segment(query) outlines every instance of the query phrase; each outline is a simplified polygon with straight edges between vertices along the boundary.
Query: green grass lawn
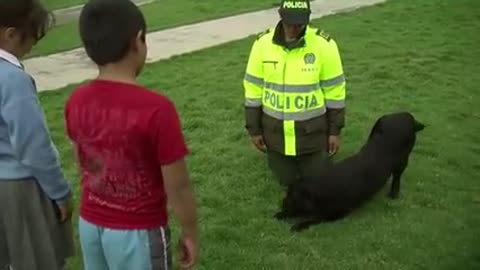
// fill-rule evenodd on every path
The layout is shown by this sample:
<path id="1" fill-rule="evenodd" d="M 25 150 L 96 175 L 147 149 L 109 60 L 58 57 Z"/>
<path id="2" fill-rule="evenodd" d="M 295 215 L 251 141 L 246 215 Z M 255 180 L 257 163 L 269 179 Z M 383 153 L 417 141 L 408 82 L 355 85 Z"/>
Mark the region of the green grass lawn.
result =
<path id="1" fill-rule="evenodd" d="M 352 154 L 362 145 L 373 123 L 381 114 L 408 109 L 429 126 L 421 133 L 402 182 L 401 198 L 394 202 L 386 198 L 386 189 L 360 210 L 338 223 L 315 226 L 301 234 L 290 233 L 288 225 L 272 219 L 282 194 L 267 168 L 265 158 L 251 146 L 244 130 L 242 80 L 252 38 L 148 65 L 140 82 L 170 96 L 175 102 L 181 115 L 187 140 L 192 152 L 189 165 L 199 199 L 202 234 L 202 257 L 200 269 L 217 270 L 231 269 L 302 270 L 368 270 L 467 270 L 480 269 L 480 185 L 478 178 L 480 151 L 478 132 L 480 128 L 479 92 L 480 78 L 480 34 L 480 2 L 476 0 L 397 0 L 381 6 L 362 9 L 350 14 L 332 16 L 313 21 L 315 25 L 324 28 L 336 39 L 342 52 L 348 82 L 347 125 L 342 136 L 343 146 L 339 158 Z M 62 91 L 41 93 L 41 100 L 44 105 L 54 138 L 59 147 L 67 174 L 78 189 L 77 175 L 71 157 L 70 147 L 65 138 L 62 113 L 64 103 L 72 88 L 68 87 Z M 82 269 L 80 255 L 72 261 L 74 270 Z M 174 236 L 179 234 L 174 226 Z"/>
<path id="2" fill-rule="evenodd" d="M 86 0 L 43 0 L 42 2 L 51 10 L 66 8 L 78 5 L 80 5 L 86 2 Z"/>
<path id="3" fill-rule="evenodd" d="M 244 0 L 234 1 L 212 0 L 207 1 L 179 0 L 172 1 L 156 0 L 155 2 L 142 6 L 141 8 L 145 15 L 148 26 L 148 31 L 154 31 L 207 20 L 263 9 L 272 8 L 279 0 Z M 48 34 L 32 51 L 28 57 L 44 55 L 76 48 L 81 44 L 78 32 L 78 23 L 76 19 L 74 22 L 58 26 L 52 29 Z"/>

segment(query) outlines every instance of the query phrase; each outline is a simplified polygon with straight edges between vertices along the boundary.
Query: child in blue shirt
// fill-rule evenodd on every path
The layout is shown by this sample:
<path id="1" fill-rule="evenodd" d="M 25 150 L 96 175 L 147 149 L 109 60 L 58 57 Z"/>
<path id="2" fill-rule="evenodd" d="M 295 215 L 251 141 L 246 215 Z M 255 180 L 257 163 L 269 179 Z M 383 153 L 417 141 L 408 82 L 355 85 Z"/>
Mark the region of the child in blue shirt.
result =
<path id="1" fill-rule="evenodd" d="M 1 0 L 0 5 L 0 269 L 9 266 L 15 270 L 63 270 L 66 258 L 73 255 L 73 235 L 70 220 L 72 212 L 71 191 L 61 169 L 57 151 L 51 139 L 42 109 L 38 98 L 34 80 L 25 71 L 20 61 L 45 34 L 51 23 L 51 16 L 37 0 Z"/>

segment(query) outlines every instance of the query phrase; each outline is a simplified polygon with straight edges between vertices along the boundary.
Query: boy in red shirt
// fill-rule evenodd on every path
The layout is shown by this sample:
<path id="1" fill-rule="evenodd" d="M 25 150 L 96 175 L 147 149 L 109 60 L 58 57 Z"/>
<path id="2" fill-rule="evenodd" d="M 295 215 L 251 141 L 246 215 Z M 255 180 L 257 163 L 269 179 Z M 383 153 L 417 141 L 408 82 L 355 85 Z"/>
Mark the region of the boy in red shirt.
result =
<path id="1" fill-rule="evenodd" d="M 136 79 L 145 63 L 147 51 L 145 39 L 146 23 L 140 10 L 130 0 L 91 0 L 84 6 L 79 19 L 80 35 L 87 54 L 98 66 L 99 74 L 96 79 L 77 88 L 70 97 L 65 108 L 66 131 L 73 144 L 82 173 L 79 230 L 85 270 L 161 270 L 172 269 L 167 211 L 167 198 L 181 226 L 180 254 L 180 265 L 184 270 L 192 267 L 197 263 L 198 245 L 197 215 L 193 191 L 184 159 L 188 152 L 182 133 L 180 121 L 173 103 L 166 97 L 137 85 Z"/>

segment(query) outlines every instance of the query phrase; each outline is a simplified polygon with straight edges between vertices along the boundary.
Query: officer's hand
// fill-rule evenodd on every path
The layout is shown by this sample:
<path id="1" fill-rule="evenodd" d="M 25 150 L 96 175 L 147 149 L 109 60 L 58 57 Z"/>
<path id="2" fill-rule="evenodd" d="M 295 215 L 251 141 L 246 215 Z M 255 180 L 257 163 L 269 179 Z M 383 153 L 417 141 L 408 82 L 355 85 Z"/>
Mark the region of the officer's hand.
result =
<path id="1" fill-rule="evenodd" d="M 257 149 L 262 152 L 266 152 L 266 146 L 264 142 L 263 136 L 261 135 L 255 135 L 257 136 L 252 136 L 251 139 L 252 142 Z"/>
<path id="2" fill-rule="evenodd" d="M 329 155 L 331 156 L 335 155 L 338 151 L 340 147 L 340 140 L 339 136 L 334 135 L 330 135 L 328 139 L 329 149 Z"/>

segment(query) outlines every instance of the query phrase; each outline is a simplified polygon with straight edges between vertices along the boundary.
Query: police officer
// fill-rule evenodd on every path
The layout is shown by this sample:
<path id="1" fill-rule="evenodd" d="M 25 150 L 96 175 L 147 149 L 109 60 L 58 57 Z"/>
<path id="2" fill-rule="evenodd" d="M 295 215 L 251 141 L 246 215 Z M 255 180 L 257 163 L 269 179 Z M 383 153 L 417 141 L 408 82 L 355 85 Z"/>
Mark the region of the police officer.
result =
<path id="1" fill-rule="evenodd" d="M 276 26 L 260 34 L 254 42 L 250 54 L 243 83 L 245 91 L 245 113 L 246 127 L 253 143 L 259 150 L 267 153 L 268 164 L 274 175 L 283 186 L 302 180 L 318 178 L 323 168 L 329 164 L 331 158 L 339 149 L 339 136 L 344 125 L 346 84 L 339 52 L 336 42 L 327 33 L 309 26 L 311 10 L 309 0 L 283 0 L 279 9 L 280 20 Z"/>

